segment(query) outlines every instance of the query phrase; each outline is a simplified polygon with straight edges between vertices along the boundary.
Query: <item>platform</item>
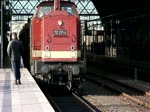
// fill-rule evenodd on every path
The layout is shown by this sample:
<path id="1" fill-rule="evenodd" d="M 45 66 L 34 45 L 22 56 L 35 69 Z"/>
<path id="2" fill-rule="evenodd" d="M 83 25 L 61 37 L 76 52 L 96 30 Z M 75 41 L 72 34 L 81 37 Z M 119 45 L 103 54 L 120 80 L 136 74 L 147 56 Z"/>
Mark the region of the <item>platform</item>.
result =
<path id="1" fill-rule="evenodd" d="M 15 85 L 14 82 L 14 77 L 13 73 L 10 68 L 8 69 L 0 69 L 0 112 L 54 112 L 54 110 L 51 105 L 48 101 L 43 93 L 32 76 L 31 75 L 26 68 L 21 68 L 21 80 L 22 84 L 20 85 Z"/>

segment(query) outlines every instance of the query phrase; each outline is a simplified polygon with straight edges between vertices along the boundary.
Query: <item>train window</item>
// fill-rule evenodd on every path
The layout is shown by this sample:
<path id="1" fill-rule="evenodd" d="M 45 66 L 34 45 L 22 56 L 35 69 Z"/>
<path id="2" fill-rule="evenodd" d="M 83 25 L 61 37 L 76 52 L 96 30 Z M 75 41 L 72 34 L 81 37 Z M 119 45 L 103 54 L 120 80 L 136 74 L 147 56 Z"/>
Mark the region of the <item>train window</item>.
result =
<path id="1" fill-rule="evenodd" d="M 34 17 L 36 17 L 38 9 L 37 8 L 34 12 L 33 18 Z"/>
<path id="2" fill-rule="evenodd" d="M 61 6 L 61 10 L 63 11 L 67 11 L 69 14 L 74 15 L 75 14 L 75 10 L 70 6 Z"/>
<path id="3" fill-rule="evenodd" d="M 53 11 L 53 6 L 41 6 L 39 10 L 37 15 L 39 18 L 43 16 L 44 15 L 46 15 L 51 14 L 49 13 Z"/>

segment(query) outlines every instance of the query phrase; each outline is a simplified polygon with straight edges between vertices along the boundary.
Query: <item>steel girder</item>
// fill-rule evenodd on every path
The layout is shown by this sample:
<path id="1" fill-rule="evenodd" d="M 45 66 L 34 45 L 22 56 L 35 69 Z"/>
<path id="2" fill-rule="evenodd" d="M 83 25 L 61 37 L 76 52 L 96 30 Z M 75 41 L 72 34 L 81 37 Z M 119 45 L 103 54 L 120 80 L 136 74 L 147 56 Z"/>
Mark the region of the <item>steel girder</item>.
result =
<path id="1" fill-rule="evenodd" d="M 11 10 L 12 8 L 12 15 L 14 16 L 18 16 L 18 20 L 22 20 L 23 19 L 32 17 L 33 14 L 38 3 L 42 1 L 43 0 L 9 0 L 10 6 L 9 4 L 10 8 Z M 77 10 L 78 10 L 81 17 L 81 20 L 89 20 L 99 18 L 99 16 L 97 10 L 93 4 L 92 0 L 70 0 L 76 3 L 75 4 L 77 5 Z"/>

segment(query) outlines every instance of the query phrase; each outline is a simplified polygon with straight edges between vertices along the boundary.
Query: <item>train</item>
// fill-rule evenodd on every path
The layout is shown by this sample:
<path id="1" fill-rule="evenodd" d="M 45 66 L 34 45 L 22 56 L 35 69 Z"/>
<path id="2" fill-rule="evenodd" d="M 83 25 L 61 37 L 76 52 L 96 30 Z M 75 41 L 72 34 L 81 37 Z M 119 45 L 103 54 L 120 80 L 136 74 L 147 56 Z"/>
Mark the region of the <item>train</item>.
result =
<path id="1" fill-rule="evenodd" d="M 19 34 L 19 37 L 23 44 L 25 49 L 23 57 L 24 66 L 28 68 L 34 75 L 38 74 L 42 74 L 43 78 L 43 80 L 46 80 L 48 84 L 52 85 L 61 86 L 65 86 L 69 89 L 78 88 L 80 84 L 81 78 L 85 73 L 86 71 L 86 59 L 85 52 L 84 48 L 82 44 L 83 41 L 81 37 L 81 22 L 80 17 L 78 13 L 77 8 L 74 2 L 69 1 L 57 0 L 53 0 L 49 1 L 43 1 L 38 4 L 35 11 L 34 15 L 22 29 Z"/>

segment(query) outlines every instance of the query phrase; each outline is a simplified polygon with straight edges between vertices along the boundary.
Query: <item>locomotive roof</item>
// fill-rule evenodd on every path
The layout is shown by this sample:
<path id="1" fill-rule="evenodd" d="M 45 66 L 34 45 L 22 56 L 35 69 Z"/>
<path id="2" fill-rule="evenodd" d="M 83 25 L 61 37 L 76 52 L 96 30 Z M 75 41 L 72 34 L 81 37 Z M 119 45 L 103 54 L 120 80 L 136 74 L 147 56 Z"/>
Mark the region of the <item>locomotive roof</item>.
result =
<path id="1" fill-rule="evenodd" d="M 37 5 L 37 7 L 42 6 L 49 5 L 53 5 L 54 3 L 54 1 L 43 1 Z M 70 1 L 61 1 L 61 4 L 71 4 L 76 5 L 72 2 Z"/>

